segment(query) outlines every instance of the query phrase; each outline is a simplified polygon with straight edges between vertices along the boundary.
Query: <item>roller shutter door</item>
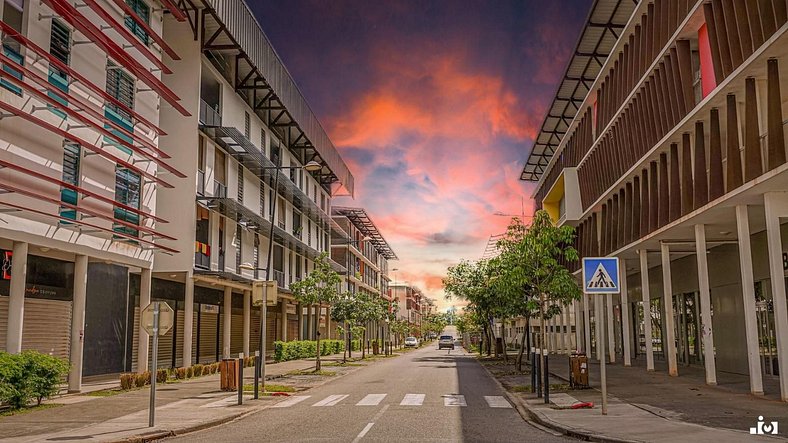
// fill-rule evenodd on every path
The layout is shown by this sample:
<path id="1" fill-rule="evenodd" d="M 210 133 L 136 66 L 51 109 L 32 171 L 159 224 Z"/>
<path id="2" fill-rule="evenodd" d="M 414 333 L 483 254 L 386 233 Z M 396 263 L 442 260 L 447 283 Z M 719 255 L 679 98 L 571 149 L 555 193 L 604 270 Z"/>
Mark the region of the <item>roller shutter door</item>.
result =
<path id="1" fill-rule="evenodd" d="M 22 350 L 34 350 L 42 353 L 49 354 L 65 359 L 69 359 L 70 351 L 70 338 L 72 307 L 72 301 L 67 301 L 25 298 L 22 343 Z M 6 350 L 6 341 L 9 297 L 0 295 L 0 349 Z"/>
<path id="2" fill-rule="evenodd" d="M 233 312 L 231 322 L 231 356 L 235 358 L 241 352 L 243 352 L 243 313 L 242 309 L 234 309 Z"/>
<path id="3" fill-rule="evenodd" d="M 288 315 L 288 320 L 287 337 L 288 341 L 298 340 L 298 320 L 296 315 Z"/>
<path id="4" fill-rule="evenodd" d="M 200 322 L 200 342 L 199 346 L 200 350 L 199 363 L 211 363 L 216 361 L 217 354 L 216 349 L 217 339 L 218 313 L 202 312 Z"/>

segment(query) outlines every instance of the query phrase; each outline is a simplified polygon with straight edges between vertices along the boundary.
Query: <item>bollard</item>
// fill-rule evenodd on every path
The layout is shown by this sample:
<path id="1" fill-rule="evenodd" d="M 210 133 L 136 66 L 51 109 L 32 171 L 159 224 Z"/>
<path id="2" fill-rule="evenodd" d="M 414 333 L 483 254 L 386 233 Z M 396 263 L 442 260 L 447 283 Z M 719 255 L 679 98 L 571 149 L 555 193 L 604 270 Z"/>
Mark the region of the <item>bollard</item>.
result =
<path id="1" fill-rule="evenodd" d="M 537 370 L 536 365 L 536 355 L 533 348 L 532 348 L 530 353 L 531 359 L 531 393 L 535 393 L 536 391 Z"/>
<path id="2" fill-rule="evenodd" d="M 549 405 L 549 375 L 548 356 L 545 352 L 544 359 L 544 368 L 543 372 L 544 376 L 544 380 L 543 384 L 544 388 L 544 403 Z"/>
<path id="3" fill-rule="evenodd" d="M 238 405 L 243 405 L 243 388 L 244 382 L 243 384 L 244 366 L 244 354 L 239 352 L 238 365 L 238 378 L 237 382 L 238 388 Z"/>
<path id="4" fill-rule="evenodd" d="M 535 359 L 536 365 L 536 381 L 537 397 L 540 398 L 542 397 L 542 375 L 541 360 L 537 355 Z M 538 352 L 541 352 L 541 349 L 537 349 Z"/>
<path id="5" fill-rule="evenodd" d="M 255 351 L 255 355 L 254 362 L 255 360 L 254 369 L 254 399 L 259 399 L 259 384 L 261 364 L 259 351 Z"/>

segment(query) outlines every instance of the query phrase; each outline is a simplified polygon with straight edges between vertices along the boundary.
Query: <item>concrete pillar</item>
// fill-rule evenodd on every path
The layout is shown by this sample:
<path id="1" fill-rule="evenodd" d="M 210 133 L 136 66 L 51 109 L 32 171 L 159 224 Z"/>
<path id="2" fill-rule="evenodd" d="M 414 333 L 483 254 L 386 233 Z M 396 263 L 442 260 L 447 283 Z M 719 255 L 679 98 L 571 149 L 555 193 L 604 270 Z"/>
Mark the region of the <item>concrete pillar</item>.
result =
<path id="1" fill-rule="evenodd" d="M 743 305 L 743 313 L 745 324 L 745 331 L 749 369 L 751 393 L 762 396 L 763 390 L 756 315 L 753 270 L 748 213 L 747 205 L 736 205 L 737 228 L 741 274 Z M 776 294 L 773 294 L 773 299 L 776 299 Z"/>
<path id="2" fill-rule="evenodd" d="M 298 323 L 299 327 L 298 328 L 298 339 L 300 340 L 304 340 L 304 326 L 303 309 L 303 305 L 299 304 L 297 304 L 297 311 Z"/>
<path id="3" fill-rule="evenodd" d="M 22 348 L 22 337 L 24 313 L 24 297 L 27 273 L 28 243 L 22 242 L 14 242 L 12 250 L 12 265 L 10 286 L 9 291 L 8 320 L 7 324 L 6 347 L 7 352 L 12 353 L 20 353 Z"/>
<path id="4" fill-rule="evenodd" d="M 282 319 L 281 324 L 281 341 L 288 341 L 288 329 L 287 308 L 288 304 L 286 300 L 282 299 L 281 305 L 281 309 L 280 311 Z"/>
<path id="5" fill-rule="evenodd" d="M 583 319 L 583 315 L 581 309 L 581 302 L 577 300 L 573 302 L 575 325 L 575 344 L 572 350 L 580 350 L 582 342 L 584 344 L 584 335 L 585 327 Z"/>
<path id="6" fill-rule="evenodd" d="M 644 249 L 639 250 L 641 282 L 642 301 L 644 322 L 645 348 L 647 367 L 647 371 L 654 371 L 654 360 L 652 338 L 652 328 L 650 308 L 650 293 L 647 257 L 647 251 Z"/>
<path id="7" fill-rule="evenodd" d="M 250 342 L 251 320 L 251 291 L 245 290 L 243 294 L 243 352 L 245 356 L 251 356 L 250 351 Z"/>
<path id="8" fill-rule="evenodd" d="M 138 333 L 139 340 L 138 343 L 138 349 L 137 372 L 143 372 L 149 369 L 148 359 L 149 349 L 149 336 L 141 324 Z M 140 284 L 140 312 L 151 303 L 151 269 L 142 269 Z"/>
<path id="9" fill-rule="evenodd" d="M 714 351 L 714 344 L 712 328 L 710 289 L 708 270 L 705 225 L 698 223 L 695 227 L 695 236 L 699 286 L 700 305 L 702 325 L 701 331 L 703 347 L 706 382 L 709 385 L 716 385 L 716 367 Z"/>
<path id="10" fill-rule="evenodd" d="M 590 310 L 589 301 L 590 295 L 586 294 L 583 294 L 583 325 L 584 351 L 590 359 L 591 353 L 591 333 L 590 314 Z"/>
<path id="11" fill-rule="evenodd" d="M 192 365 L 192 351 L 193 329 L 194 307 L 194 281 L 192 277 L 192 271 L 187 271 L 185 279 L 184 308 L 184 314 L 183 345 L 182 350 L 183 354 L 182 359 L 182 367 L 188 367 Z"/>
<path id="12" fill-rule="evenodd" d="M 782 243 L 780 231 L 780 217 L 788 217 L 788 192 L 772 192 L 764 194 L 768 250 L 774 312 L 779 367 L 781 368 L 780 375 L 780 388 L 782 401 L 788 401 L 788 371 L 784 368 L 788 368 L 788 306 L 786 306 L 786 293 Z"/>
<path id="13" fill-rule="evenodd" d="M 628 296 L 628 289 L 626 271 L 626 265 L 625 260 L 621 257 L 619 264 L 619 270 L 621 309 L 621 322 L 623 341 L 622 345 L 623 357 L 623 366 L 631 366 L 631 340 L 630 320 Z"/>
<path id="14" fill-rule="evenodd" d="M 606 344 L 609 356 L 609 363 L 615 363 L 616 352 L 615 347 L 614 317 L 613 304 L 613 294 L 606 294 L 606 312 L 607 318 L 605 319 L 607 330 L 606 329 L 607 339 L 607 344 Z"/>
<path id="15" fill-rule="evenodd" d="M 661 245 L 661 256 L 663 280 L 663 323 L 665 334 L 663 338 L 663 348 L 668 364 L 669 375 L 674 376 L 678 376 L 674 323 L 672 296 L 672 281 L 669 246 L 663 242 Z"/>
<path id="16" fill-rule="evenodd" d="M 595 348 L 595 356 L 597 360 L 601 362 L 603 357 L 600 352 L 601 348 L 601 337 L 600 320 L 604 325 L 604 320 L 600 318 L 604 315 L 604 310 L 602 300 L 603 296 L 595 296 L 592 298 L 593 302 L 594 318 L 595 324 L 594 331 L 596 347 Z"/>
<path id="17" fill-rule="evenodd" d="M 231 329 L 232 307 L 232 287 L 225 287 L 224 292 L 222 314 L 222 331 L 223 336 L 222 345 L 222 354 L 223 358 L 231 358 Z"/>
<path id="18" fill-rule="evenodd" d="M 88 257 L 84 255 L 77 255 L 75 260 L 71 334 L 70 361 L 71 370 L 68 375 L 68 392 L 80 392 L 83 366 L 84 332 L 88 261 Z"/>

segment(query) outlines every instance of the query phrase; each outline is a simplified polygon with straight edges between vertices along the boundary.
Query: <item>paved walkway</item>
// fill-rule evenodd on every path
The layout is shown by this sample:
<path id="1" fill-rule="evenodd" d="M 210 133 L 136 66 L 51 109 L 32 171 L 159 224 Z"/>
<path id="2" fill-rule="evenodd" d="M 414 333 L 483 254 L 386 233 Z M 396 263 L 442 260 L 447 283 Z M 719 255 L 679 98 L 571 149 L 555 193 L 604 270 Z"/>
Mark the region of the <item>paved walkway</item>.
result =
<path id="1" fill-rule="evenodd" d="M 567 392 L 579 401 L 591 401 L 595 405 L 593 409 L 559 409 L 544 404 L 543 399 L 537 399 L 533 393 L 513 394 L 519 404 L 541 423 L 569 434 L 601 441 L 647 441 L 660 442 L 689 441 L 698 442 L 783 441 L 788 432 L 782 430 L 781 437 L 760 437 L 749 435 L 749 427 L 755 427 L 760 415 L 768 422 L 788 423 L 788 405 L 777 400 L 749 395 L 745 382 L 742 389 L 741 376 L 726 374 L 719 378 L 728 381 L 721 386 L 713 387 L 705 385 L 702 368 L 679 368 L 680 377 L 671 377 L 663 371 L 648 372 L 642 367 L 635 366 L 625 368 L 621 364 L 607 365 L 609 404 L 609 415 L 601 416 L 601 394 L 599 390 L 599 364 L 592 360 L 590 367 L 591 385 L 593 389 Z M 550 369 L 558 383 L 567 378 L 569 372 L 568 357 L 554 354 L 550 359 Z"/>
<path id="2" fill-rule="evenodd" d="M 108 397 L 100 397 L 81 394 L 61 397 L 49 401 L 62 406 L 6 417 L 0 417 L 0 441 L 28 442 L 77 440 L 82 441 L 143 441 L 159 436 L 170 435 L 223 423 L 282 401 L 282 397 L 264 396 L 256 401 L 246 394 L 243 406 L 237 406 L 237 393 L 219 390 L 219 374 L 214 374 L 176 383 L 159 384 L 157 390 L 156 427 L 148 428 L 148 419 L 150 390 L 146 388 Z M 266 365 L 266 380 L 272 380 L 292 371 L 314 368 L 314 358 Z M 253 383 L 253 368 L 245 368 L 245 384 Z M 342 359 L 342 354 L 321 357 L 324 362 Z"/>

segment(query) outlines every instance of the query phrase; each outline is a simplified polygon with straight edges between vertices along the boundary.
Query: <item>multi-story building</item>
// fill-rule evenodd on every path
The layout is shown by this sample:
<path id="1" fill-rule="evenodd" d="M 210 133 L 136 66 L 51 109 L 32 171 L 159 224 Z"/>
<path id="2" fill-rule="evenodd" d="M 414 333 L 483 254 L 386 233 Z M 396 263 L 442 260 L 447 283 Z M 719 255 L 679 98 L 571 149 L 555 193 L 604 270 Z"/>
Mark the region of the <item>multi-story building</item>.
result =
<path id="1" fill-rule="evenodd" d="M 420 289 L 406 282 L 391 282 L 390 289 L 392 300 L 398 304 L 398 316 L 400 320 L 404 320 L 416 328 L 420 328 L 422 315 L 422 304 L 423 294 Z"/>
<path id="2" fill-rule="evenodd" d="M 131 370 L 138 327 L 133 314 L 137 311 L 138 299 L 150 299 L 154 254 L 180 254 L 180 239 L 164 232 L 163 226 L 179 224 L 178 214 L 160 215 L 157 206 L 159 190 L 184 186 L 185 173 L 179 170 L 175 140 L 164 140 L 162 107 L 178 119 L 186 119 L 189 93 L 175 92 L 166 79 L 171 72 L 163 52 L 176 59 L 178 55 L 161 37 L 164 16 L 186 17 L 168 1 L 154 8 L 144 1 L 111 2 L 98 0 L 86 2 L 79 8 L 66 1 L 3 0 L 0 4 L 0 182 L 0 245 L 3 267 L 0 289 L 0 348 L 13 353 L 30 348 L 70 360 L 69 390 L 80 391 L 83 377 Z"/>
<path id="3" fill-rule="evenodd" d="M 330 328 L 325 309 L 294 306 L 288 287 L 311 270 L 316 255 L 330 251 L 331 193 L 340 188 L 353 194 L 352 176 L 243 0 L 190 2 L 171 2 L 91 0 L 77 6 L 65 0 L 4 0 L 0 1 L 2 49 L 0 56 L 0 247 L 3 259 L 3 277 L 0 283 L 0 345 L 10 352 L 33 349 L 71 359 L 70 389 L 79 390 L 82 377 L 145 369 L 149 360 L 148 337 L 139 324 L 139 311 L 152 300 L 165 300 L 176 312 L 174 328 L 159 341 L 159 366 L 186 366 L 256 349 L 260 339 L 260 310 L 250 305 L 252 280 L 269 277 L 279 285 L 279 298 L 269 301 L 266 332 L 270 350 L 274 340 L 294 339 Z"/>
<path id="4" fill-rule="evenodd" d="M 788 309 L 786 299 L 788 188 L 785 135 L 788 41 L 785 2 L 667 1 L 633 2 L 599 0 L 595 5 L 523 172 L 523 179 L 536 181 L 536 204 L 550 212 L 557 223 L 577 226 L 576 246 L 582 256 L 618 256 L 621 263 L 621 295 L 586 298 L 576 304 L 577 343 L 586 350 L 596 349 L 599 335 L 595 320 L 605 315 L 610 359 L 680 375 L 685 364 L 704 367 L 707 384 L 716 384 L 718 372 L 744 374 L 752 393 L 774 395 L 788 401 Z"/>
<path id="5" fill-rule="evenodd" d="M 390 279 L 388 261 L 397 259 L 396 255 L 365 210 L 361 208 L 332 206 L 331 253 L 332 260 L 345 268 L 341 290 L 352 294 L 364 293 L 390 301 L 389 290 Z M 372 338 L 381 338 L 385 332 L 385 326 L 376 321 L 366 326 L 368 331 L 375 331 L 368 336 Z"/>

